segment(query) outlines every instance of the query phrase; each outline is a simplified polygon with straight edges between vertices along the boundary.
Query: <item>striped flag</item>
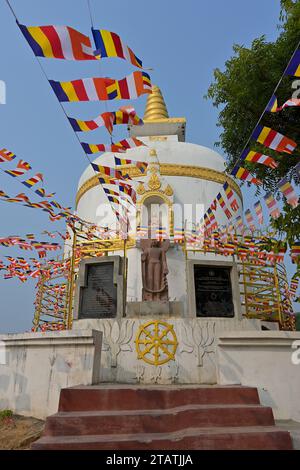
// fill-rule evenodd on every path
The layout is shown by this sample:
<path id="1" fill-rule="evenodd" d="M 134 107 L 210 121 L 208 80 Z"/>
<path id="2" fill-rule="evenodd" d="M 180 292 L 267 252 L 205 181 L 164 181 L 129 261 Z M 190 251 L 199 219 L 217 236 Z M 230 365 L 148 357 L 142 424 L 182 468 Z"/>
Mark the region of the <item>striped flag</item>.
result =
<path id="1" fill-rule="evenodd" d="M 235 200 L 234 194 L 232 190 L 229 186 L 228 182 L 226 181 L 223 186 L 224 191 L 232 209 L 235 213 L 238 210 L 239 206 L 236 199 Z"/>
<path id="2" fill-rule="evenodd" d="M 92 144 L 81 142 L 82 146 L 86 154 L 92 154 L 100 152 L 125 153 L 127 149 L 133 148 L 145 145 L 142 141 L 134 137 L 125 139 L 116 143 L 108 144 Z"/>
<path id="3" fill-rule="evenodd" d="M 128 46 L 124 44 L 120 36 L 113 32 L 108 31 L 103 29 L 97 30 L 92 28 L 92 31 L 96 48 L 95 54 L 98 59 L 109 57 L 117 57 L 128 61 L 136 67 L 142 68 L 142 62 L 133 52 Z"/>
<path id="4" fill-rule="evenodd" d="M 278 167 L 278 163 L 272 158 L 263 154 L 258 152 L 252 151 L 248 148 L 246 149 L 245 149 L 241 155 L 240 159 L 243 160 L 262 164 L 269 167 L 273 169 L 275 169 Z"/>
<path id="5" fill-rule="evenodd" d="M 16 169 L 12 170 L 5 170 L 6 173 L 14 177 L 21 176 L 31 169 L 31 168 L 30 164 L 21 159 L 18 163 Z"/>
<path id="6" fill-rule="evenodd" d="M 265 111 L 270 112 L 276 112 L 278 109 L 278 104 L 277 99 L 275 95 L 273 95 L 270 100 L 267 106 L 266 107 Z"/>
<path id="7" fill-rule="evenodd" d="M 277 111 L 281 111 L 281 110 L 286 108 L 287 107 L 295 107 L 300 106 L 300 99 L 294 98 L 290 98 L 292 99 L 288 99 L 282 106 L 277 108 Z"/>
<path id="8" fill-rule="evenodd" d="M 255 226 L 253 217 L 251 212 L 250 209 L 247 209 L 245 212 L 245 217 L 248 224 L 251 230 L 251 231 L 255 231 L 256 227 Z"/>
<path id="9" fill-rule="evenodd" d="M 258 125 L 254 131 L 251 137 L 258 142 L 270 148 L 279 152 L 284 152 L 290 154 L 294 151 L 297 146 L 296 142 L 280 133 L 268 127 Z"/>
<path id="10" fill-rule="evenodd" d="M 232 175 L 239 179 L 249 182 L 256 185 L 260 185 L 263 183 L 258 179 L 253 177 L 249 171 L 244 168 L 240 166 L 237 166 L 232 169 L 231 174 Z"/>
<path id="11" fill-rule="evenodd" d="M 11 161 L 16 157 L 16 155 L 10 151 L 4 148 L 0 150 L 0 163 Z"/>
<path id="12" fill-rule="evenodd" d="M 64 102 L 93 101 L 97 101 L 119 99 L 134 99 L 143 94 L 152 93 L 152 88 L 150 76 L 145 72 L 135 71 L 121 80 L 117 80 L 109 78 L 87 78 L 64 82 L 49 80 L 51 86 L 59 101 Z"/>
<path id="13" fill-rule="evenodd" d="M 286 177 L 285 177 L 278 183 L 278 187 L 281 192 L 282 192 L 286 199 L 288 204 L 295 208 L 298 206 L 299 202 L 298 203 L 299 198 L 295 192 L 293 187 Z"/>
<path id="14" fill-rule="evenodd" d="M 117 157 L 114 157 L 115 161 L 115 165 L 118 166 L 129 165 L 133 165 L 137 167 L 141 172 L 141 173 L 145 173 L 146 169 L 147 169 L 148 165 L 146 162 L 142 162 L 128 159 L 121 159 Z"/>
<path id="15" fill-rule="evenodd" d="M 112 133 L 113 127 L 114 125 L 123 124 L 142 125 L 143 121 L 138 117 L 134 108 L 125 106 L 116 111 L 112 112 L 106 112 L 99 115 L 92 120 L 88 120 L 86 121 L 68 117 L 70 123 L 75 132 L 87 132 L 98 128 L 104 126 L 107 128 L 108 132 Z"/>
<path id="16" fill-rule="evenodd" d="M 26 26 L 18 23 L 19 26 L 25 38 L 36 56 L 43 57 L 70 60 L 97 60 L 92 49 L 91 41 L 89 37 L 70 27 L 66 26 L 55 26 L 51 25 L 47 26 Z"/>
<path id="17" fill-rule="evenodd" d="M 23 184 L 29 188 L 33 187 L 36 184 L 41 181 L 43 181 L 43 175 L 41 173 L 37 173 L 36 175 L 32 177 L 25 181 L 22 181 L 22 185 Z"/>
<path id="18" fill-rule="evenodd" d="M 239 217 L 236 217 L 236 228 L 241 231 L 245 230 L 245 225 L 244 227 L 243 221 L 241 216 L 237 216 Z"/>
<path id="19" fill-rule="evenodd" d="M 272 218 L 277 219 L 280 215 L 280 211 L 278 207 L 277 203 L 273 196 L 271 192 L 268 192 L 264 197 L 265 202 Z"/>
<path id="20" fill-rule="evenodd" d="M 208 208 L 207 212 L 209 219 L 210 225 L 210 229 L 213 231 L 218 229 L 218 225 L 215 217 L 213 212 L 211 208 Z"/>
<path id="21" fill-rule="evenodd" d="M 284 74 L 286 75 L 290 75 L 300 77 L 300 49 L 297 49 L 293 55 L 286 69 Z"/>
<path id="22" fill-rule="evenodd" d="M 96 163 L 91 163 L 92 168 L 97 172 L 101 173 L 111 178 L 120 179 L 126 179 L 126 175 L 124 176 L 121 171 L 117 170 L 113 168 L 101 165 L 95 164 Z"/>
<path id="23" fill-rule="evenodd" d="M 222 193 L 218 193 L 218 195 L 216 197 L 220 205 L 228 219 L 229 219 L 233 216 L 232 215 L 229 209 L 227 208 L 223 198 L 221 194 Z"/>
<path id="24" fill-rule="evenodd" d="M 300 258 L 300 241 L 297 241 L 296 243 L 295 241 L 291 247 L 291 259 L 293 263 L 297 263 L 298 265 Z"/>
<path id="25" fill-rule="evenodd" d="M 52 193 L 46 194 L 46 192 L 44 188 L 39 188 L 34 191 L 34 192 L 40 196 L 41 197 L 49 198 L 53 197 L 56 193 Z"/>
<path id="26" fill-rule="evenodd" d="M 259 224 L 262 225 L 263 225 L 264 222 L 263 217 L 263 211 L 262 206 L 260 202 L 261 201 L 257 201 L 254 205 L 255 212 L 257 216 Z"/>

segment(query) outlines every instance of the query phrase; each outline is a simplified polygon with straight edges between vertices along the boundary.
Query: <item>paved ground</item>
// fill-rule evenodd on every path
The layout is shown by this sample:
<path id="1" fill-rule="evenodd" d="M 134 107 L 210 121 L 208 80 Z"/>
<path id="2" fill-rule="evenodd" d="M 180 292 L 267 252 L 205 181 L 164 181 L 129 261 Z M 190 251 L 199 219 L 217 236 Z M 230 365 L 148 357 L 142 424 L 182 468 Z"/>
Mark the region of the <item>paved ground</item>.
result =
<path id="1" fill-rule="evenodd" d="M 31 417 L 25 417 L 17 415 L 13 415 L 12 417 L 0 420 L 0 450 L 25 450 L 30 448 L 31 443 L 38 439 L 40 436 L 44 427 L 45 422 Z"/>

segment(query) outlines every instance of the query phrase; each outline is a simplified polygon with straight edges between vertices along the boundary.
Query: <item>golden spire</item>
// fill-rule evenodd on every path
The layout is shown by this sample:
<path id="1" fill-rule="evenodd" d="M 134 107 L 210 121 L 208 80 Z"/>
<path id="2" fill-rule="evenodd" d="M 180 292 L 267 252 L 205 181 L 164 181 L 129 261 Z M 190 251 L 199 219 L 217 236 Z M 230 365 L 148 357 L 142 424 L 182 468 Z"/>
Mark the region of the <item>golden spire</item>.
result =
<path id="1" fill-rule="evenodd" d="M 149 121 L 154 121 L 160 119 L 165 119 L 169 118 L 167 108 L 164 99 L 160 90 L 158 86 L 153 85 L 152 89 L 152 93 L 148 95 L 144 116 L 144 120 Z"/>

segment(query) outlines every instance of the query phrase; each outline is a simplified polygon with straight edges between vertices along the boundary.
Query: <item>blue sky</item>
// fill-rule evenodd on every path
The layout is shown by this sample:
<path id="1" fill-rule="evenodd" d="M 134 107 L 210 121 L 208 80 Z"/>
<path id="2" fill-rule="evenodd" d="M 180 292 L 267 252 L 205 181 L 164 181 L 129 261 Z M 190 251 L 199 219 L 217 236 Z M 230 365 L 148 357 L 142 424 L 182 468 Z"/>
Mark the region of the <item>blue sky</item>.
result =
<path id="1" fill-rule="evenodd" d="M 185 116 L 187 120 L 187 141 L 213 147 L 221 129 L 216 128 L 217 114 L 211 103 L 203 98 L 213 77 L 213 68 L 221 67 L 232 54 L 232 44 L 237 43 L 249 46 L 255 37 L 265 34 L 268 40 L 274 40 L 278 34 L 279 0 L 254 0 L 250 2 L 238 0 L 184 0 L 153 0 L 149 3 L 135 0 L 116 0 L 109 2 L 90 0 L 94 26 L 117 32 L 142 60 L 145 65 L 155 69 L 151 72 L 152 82 L 161 86 L 170 116 Z M 7 83 L 7 105 L 0 105 L 1 140 L 0 147 L 6 147 L 31 164 L 33 169 L 44 174 L 46 188 L 57 193 L 57 198 L 65 205 L 73 206 L 78 179 L 88 163 L 56 99 L 31 50 L 19 30 L 6 2 L 2 0 L 0 7 L 0 79 Z M 91 26 L 86 0 L 10 0 L 21 24 L 30 25 L 69 25 L 89 35 Z M 34 282 L 22 284 L 18 281 L 0 279 L 0 332 L 11 332 L 29 330 L 33 316 Z M 101 63 L 41 59 L 49 79 L 66 80 L 95 75 L 102 75 L 122 78 L 133 70 L 129 63 L 116 59 L 107 59 Z M 0 202 L 1 225 L 0 236 L 39 233 L 45 229 L 52 230 L 63 229 L 63 223 L 52 224 L 44 213 Z M 107 109 L 105 103 L 67 104 L 69 114 L 88 119 Z M 25 188 L 7 175 L 0 173 L 0 188 L 13 196 Z M 6 255 L 21 256 L 25 253 L 1 246 L 0 260 Z M 142 116 L 145 101 L 144 97 L 132 102 Z M 99 143 L 107 140 L 106 130 L 101 129 L 94 134 Z M 109 104 L 109 109 L 114 109 L 115 104 Z"/>

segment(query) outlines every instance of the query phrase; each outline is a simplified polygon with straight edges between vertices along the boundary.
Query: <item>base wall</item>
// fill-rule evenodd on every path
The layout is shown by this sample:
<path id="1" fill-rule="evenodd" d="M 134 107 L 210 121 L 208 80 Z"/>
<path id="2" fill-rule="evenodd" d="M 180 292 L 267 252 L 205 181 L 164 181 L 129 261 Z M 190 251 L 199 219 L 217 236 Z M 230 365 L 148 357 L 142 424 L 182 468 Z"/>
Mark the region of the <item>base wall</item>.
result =
<path id="1" fill-rule="evenodd" d="M 261 404 L 272 407 L 276 419 L 291 419 L 300 422 L 300 332 L 266 331 L 241 332 L 223 332 L 219 338 L 217 350 L 218 376 L 218 383 L 224 385 L 239 384 L 257 387 L 260 395 Z"/>
<path id="2" fill-rule="evenodd" d="M 0 335 L 1 358 L 0 363 L 0 409 L 9 409 L 18 414 L 44 419 L 50 414 L 57 412 L 59 396 L 61 388 L 82 384 L 89 385 L 99 382 L 102 334 L 100 331 L 93 331 L 70 331 Z"/>
<path id="3" fill-rule="evenodd" d="M 149 364 L 142 359 L 138 359 L 135 341 L 140 326 L 152 319 L 148 318 L 96 319 L 74 321 L 73 329 L 94 329 L 103 331 L 103 339 L 102 358 L 100 376 L 101 382 L 120 383 L 165 384 L 217 384 L 216 345 L 218 336 L 225 331 L 253 330 L 260 329 L 260 322 L 256 320 L 234 319 L 171 318 L 162 316 L 159 320 L 163 321 L 173 326 L 178 341 L 178 345 L 174 360 L 170 360 L 166 363 L 158 366 Z"/>

